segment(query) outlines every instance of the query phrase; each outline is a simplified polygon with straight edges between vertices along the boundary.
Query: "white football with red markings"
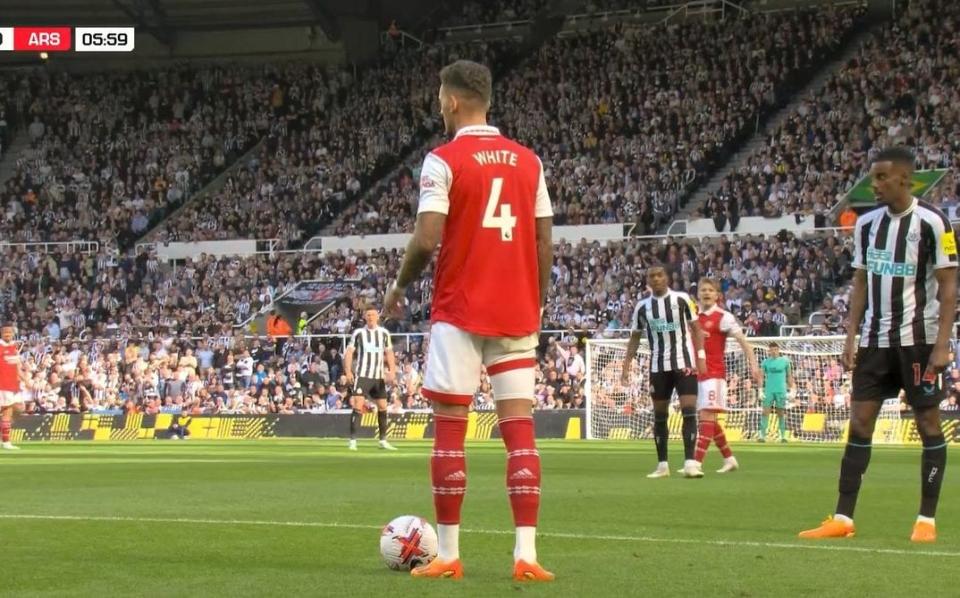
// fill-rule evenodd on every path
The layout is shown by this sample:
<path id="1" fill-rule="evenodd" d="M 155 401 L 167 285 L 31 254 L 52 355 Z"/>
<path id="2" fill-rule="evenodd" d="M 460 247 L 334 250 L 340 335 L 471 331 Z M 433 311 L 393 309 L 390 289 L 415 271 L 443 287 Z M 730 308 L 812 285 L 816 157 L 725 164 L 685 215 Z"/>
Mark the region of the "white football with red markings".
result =
<path id="1" fill-rule="evenodd" d="M 411 515 L 404 515 L 393 519 L 382 531 L 380 541 L 380 553 L 386 564 L 391 570 L 407 571 L 413 568 L 430 562 L 437 556 L 438 538 L 435 530 L 427 521 L 420 517 Z"/>

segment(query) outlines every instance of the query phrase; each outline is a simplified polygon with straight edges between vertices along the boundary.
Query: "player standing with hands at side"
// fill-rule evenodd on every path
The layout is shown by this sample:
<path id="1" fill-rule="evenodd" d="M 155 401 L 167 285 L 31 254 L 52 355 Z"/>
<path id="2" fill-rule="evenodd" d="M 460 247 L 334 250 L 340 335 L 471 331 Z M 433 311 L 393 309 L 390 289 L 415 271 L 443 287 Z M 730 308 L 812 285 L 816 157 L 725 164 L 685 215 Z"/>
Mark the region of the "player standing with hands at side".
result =
<path id="1" fill-rule="evenodd" d="M 385 300 L 386 315 L 399 315 L 406 287 L 418 278 L 442 239 L 434 277 L 431 336 L 422 393 L 432 401 L 435 431 L 431 473 L 439 539 L 438 556 L 430 564 L 411 570 L 414 577 L 459 578 L 464 574 L 459 555 L 459 524 L 467 477 L 464 446 L 469 408 L 484 365 L 491 379 L 501 435 L 507 451 L 506 485 L 516 528 L 513 576 L 518 581 L 551 581 L 554 575 L 537 564 L 535 537 L 539 509 L 541 470 L 532 417 L 535 385 L 536 348 L 552 263 L 552 209 L 540 160 L 532 151 L 506 138 L 486 121 L 492 94 L 491 73 L 485 66 L 461 59 L 441 70 L 439 100 L 446 132 L 455 138 L 426 156 L 421 173 L 418 215 L 413 236 L 407 247 L 396 283 L 388 290 Z"/>
<path id="2" fill-rule="evenodd" d="M 946 464 L 947 446 L 940 423 L 939 404 L 943 397 L 942 370 L 949 364 L 949 341 L 952 335 L 957 298 L 957 246 L 950 222 L 940 210 L 911 196 L 915 157 L 908 149 L 890 148 L 877 153 L 871 169 L 873 191 L 880 206 L 858 218 L 854 230 L 854 282 L 851 294 L 847 339 L 843 355 L 844 366 L 853 373 L 849 437 L 841 464 L 836 514 L 816 528 L 799 533 L 801 538 L 816 539 L 854 536 L 853 515 L 862 478 L 869 464 L 874 425 L 884 399 L 897 397 L 902 388 L 913 410 L 916 427 L 922 441 L 920 510 L 910 540 L 927 543 L 936 541 L 935 515 Z M 856 343 L 856 332 L 860 332 L 859 349 Z"/>
<path id="3" fill-rule="evenodd" d="M 650 363 L 650 382 L 654 413 L 654 437 L 658 458 L 658 468 L 647 478 L 662 478 L 670 475 L 667 457 L 669 403 L 674 390 L 678 395 L 683 419 L 682 428 L 685 461 L 682 472 L 685 477 L 696 478 L 704 476 L 700 465 L 694 458 L 698 430 L 696 417 L 698 386 L 697 374 L 707 374 L 706 357 L 702 335 L 697 318 L 696 306 L 687 293 L 674 291 L 669 286 L 669 274 L 664 265 L 654 265 L 647 269 L 647 281 L 652 293 L 639 301 L 632 316 L 632 331 L 626 351 L 621 378 L 623 385 L 629 384 L 631 365 L 639 346 L 642 329 L 646 329 L 651 352 Z"/>
<path id="4" fill-rule="evenodd" d="M 718 413 L 727 412 L 727 392 L 725 354 L 727 337 L 735 339 L 740 346 L 751 376 L 758 385 L 763 381 L 755 353 L 734 315 L 717 305 L 721 287 L 715 279 L 705 277 L 700 279 L 698 286 L 698 297 L 701 309 L 698 320 L 704 339 L 707 371 L 698 377 L 698 438 L 694 459 L 701 467 L 710 443 L 715 442 L 724 459 L 724 464 L 716 473 L 727 473 L 738 469 L 739 465 L 727 442 L 724 430 L 717 418 Z"/>
<path id="5" fill-rule="evenodd" d="M 343 362 L 347 382 L 351 387 L 350 403 L 352 408 L 350 427 L 349 450 L 357 451 L 356 431 L 360 424 L 363 404 L 366 399 L 376 401 L 378 419 L 379 445 L 382 450 L 396 450 L 387 440 L 387 398 L 386 385 L 395 383 L 396 376 L 396 362 L 389 331 L 379 325 L 379 313 L 372 305 L 364 309 L 363 316 L 366 325 L 354 331 L 345 352 Z M 357 357 L 356 377 L 354 373 L 354 357 Z"/>

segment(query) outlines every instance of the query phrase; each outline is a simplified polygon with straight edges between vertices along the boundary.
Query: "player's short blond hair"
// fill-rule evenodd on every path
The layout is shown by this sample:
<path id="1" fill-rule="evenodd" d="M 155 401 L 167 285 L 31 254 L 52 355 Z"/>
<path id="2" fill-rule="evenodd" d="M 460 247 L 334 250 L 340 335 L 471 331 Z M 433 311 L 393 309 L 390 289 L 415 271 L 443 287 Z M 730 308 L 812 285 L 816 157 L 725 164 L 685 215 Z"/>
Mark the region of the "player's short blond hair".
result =
<path id="1" fill-rule="evenodd" d="M 717 292 L 721 291 L 721 287 L 718 281 L 714 277 L 702 276 L 699 281 L 699 286 L 708 285 L 713 287 Z"/>
<path id="2" fill-rule="evenodd" d="M 479 63 L 467 60 L 458 60 L 442 68 L 440 72 L 441 84 L 449 90 L 476 101 L 486 108 L 490 106 L 492 94 L 492 75 L 488 67 Z"/>

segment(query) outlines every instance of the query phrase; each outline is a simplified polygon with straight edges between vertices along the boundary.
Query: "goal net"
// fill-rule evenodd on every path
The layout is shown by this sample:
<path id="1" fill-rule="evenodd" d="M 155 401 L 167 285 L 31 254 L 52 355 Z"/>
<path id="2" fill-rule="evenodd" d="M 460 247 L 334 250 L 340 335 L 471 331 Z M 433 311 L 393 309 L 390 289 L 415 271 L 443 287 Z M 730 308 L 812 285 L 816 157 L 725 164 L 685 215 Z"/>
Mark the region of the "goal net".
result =
<path id="1" fill-rule="evenodd" d="M 760 364 L 769 354 L 770 342 L 777 342 L 781 355 L 787 357 L 792 365 L 795 388 L 790 390 L 784 415 L 788 441 L 819 442 L 845 441 L 848 426 L 850 394 L 850 373 L 844 371 L 840 361 L 844 340 L 842 336 L 750 338 Z M 592 339 L 587 342 L 586 357 L 587 438 L 632 439 L 652 437 L 653 416 L 649 380 L 649 349 L 645 339 L 633 364 L 629 383 L 625 386 L 620 383 L 627 339 Z M 728 412 L 720 416 L 729 441 L 758 440 L 761 426 L 763 390 L 750 377 L 745 357 L 739 345 L 728 339 L 726 353 Z M 874 443 L 899 443 L 908 441 L 914 432 L 908 420 L 900 420 L 901 403 L 898 397 L 890 397 L 883 405 L 875 430 Z M 671 436 L 679 438 L 682 423 L 676 393 L 671 400 L 669 425 Z M 776 442 L 779 438 L 779 420 L 775 411 L 769 417 L 766 442 Z"/>

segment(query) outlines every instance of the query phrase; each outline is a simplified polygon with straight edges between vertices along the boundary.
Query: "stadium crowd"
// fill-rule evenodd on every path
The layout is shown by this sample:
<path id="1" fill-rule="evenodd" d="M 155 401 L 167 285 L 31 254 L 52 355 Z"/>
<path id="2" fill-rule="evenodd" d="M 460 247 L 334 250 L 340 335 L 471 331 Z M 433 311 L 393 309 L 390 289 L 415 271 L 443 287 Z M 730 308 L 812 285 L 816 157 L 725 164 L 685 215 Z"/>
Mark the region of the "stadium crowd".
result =
<path id="1" fill-rule="evenodd" d="M 281 87 L 274 99 L 272 129 L 257 152 L 228 177 L 223 187 L 190 203 L 184 211 L 165 223 L 157 238 L 162 241 L 234 239 L 238 238 L 281 239 L 285 246 L 299 244 L 356 198 L 361 191 L 383 176 L 412 148 L 420 145 L 440 125 L 435 86 L 423 84 L 434 79 L 441 66 L 459 58 L 472 58 L 497 67 L 512 59 L 512 42 L 486 44 L 430 46 L 424 49 L 400 48 L 385 54 L 377 64 L 361 70 L 356 80 L 344 70 L 334 78 L 313 66 Z M 378 219 L 385 208 L 379 206 L 363 216 Z"/>
<path id="2" fill-rule="evenodd" d="M 14 84 L 31 144 L 17 158 L 15 174 L 0 187 L 3 215 L 0 234 L 9 241 L 67 241 L 79 239 L 128 246 L 251 147 L 271 127 L 270 100 L 275 88 L 274 67 L 182 67 L 93 74 L 34 69 L 17 76 Z"/>
<path id="3" fill-rule="evenodd" d="M 829 9 L 781 16 L 757 15 L 722 25 L 695 23 L 645 30 L 611 29 L 550 41 L 512 72 L 503 68 L 516 58 L 513 43 L 397 49 L 357 75 L 297 63 L 272 67 L 191 67 L 79 77 L 63 73 L 32 72 L 2 81 L 0 116 L 10 105 L 27 117 L 31 144 L 2 190 L 4 239 L 99 239 L 98 249 L 68 245 L 48 251 L 19 245 L 0 246 L 0 309 L 17 324 L 32 373 L 29 407 L 32 411 L 167 410 L 196 413 L 312 413 L 344 406 L 343 336 L 357 326 L 360 306 L 378 302 L 400 263 L 401 251 L 296 252 L 220 258 L 204 255 L 176 264 L 161 262 L 151 250 L 117 252 L 260 141 L 262 145 L 227 178 L 224 186 L 163 224 L 162 240 L 277 237 L 292 245 L 340 212 L 340 234 L 409 231 L 417 194 L 417 151 L 410 166 L 368 195 L 366 190 L 438 129 L 435 89 L 425 84 L 442 65 L 460 56 L 478 58 L 508 73 L 497 86 L 493 119 L 506 133 L 536 148 L 543 158 L 559 224 L 636 221 L 650 230 L 669 217 L 687 186 L 701 179 L 761 116 L 782 100 L 777 90 L 836 50 L 857 19 L 854 10 Z M 685 240 L 557 243 L 545 330 L 538 353 L 538 408 L 583 406 L 583 339 L 624 335 L 635 302 L 645 291 L 643 269 L 655 260 L 671 264 L 675 288 L 695 294 L 700 275 L 719 278 L 726 303 L 752 336 L 774 336 L 816 310 L 824 332 L 842 333 L 851 256 L 850 237 L 831 233 L 801 239 L 785 231 L 777 235 Z M 960 12 L 950 2 L 917 1 L 888 33 L 903 51 L 894 56 L 873 39 L 827 86 L 824 97 L 811 97 L 744 171 L 733 173 L 708 205 L 708 215 L 823 211 L 861 171 L 873 147 L 893 141 L 916 145 L 927 168 L 955 165 L 957 55 L 950 38 Z M 247 326 L 281 294 L 307 279 L 356 281 L 348 296 L 296 331 L 308 336 L 279 341 Z M 393 391 L 391 410 L 426 406 L 419 392 L 425 352 L 422 336 L 398 337 L 400 378 Z M 431 295 L 430 270 L 408 292 L 405 319 L 387 324 L 395 334 L 426 332 Z M 950 210 L 957 206 L 957 185 L 952 179 L 934 198 Z M 493 409 L 488 379 L 479 380 L 475 408 Z M 960 390 L 960 367 L 951 370 L 953 405 Z M 876 98 L 889 87 L 900 94 L 889 105 Z M 507 1 L 497 11 L 538 4 Z M 356 113 L 378 115 L 358 127 Z M 803 391 L 827 397 L 827 386 Z M 850 132 L 864 124 L 863 138 Z"/>
<path id="4" fill-rule="evenodd" d="M 483 1 L 472 0 L 464 3 L 460 11 L 444 20 L 444 26 L 450 27 L 475 25 L 532 19 L 550 3 L 546 0 L 505 0 Z"/>
<path id="5" fill-rule="evenodd" d="M 670 218 L 691 187 L 721 163 L 767 113 L 775 108 L 803 74 L 834 52 L 851 31 L 858 13 L 850 8 L 774 15 L 760 14 L 716 24 L 690 22 L 677 25 L 636 28 L 617 27 L 550 40 L 496 85 L 490 120 L 506 134 L 534 148 L 543 159 L 557 224 L 637 222 L 649 233 Z M 341 235 L 405 232 L 412 230 L 420 158 L 342 212 L 336 231 Z M 389 212 L 392 218 L 368 217 Z"/>
<path id="6" fill-rule="evenodd" d="M 148 409 L 163 405 L 168 391 L 172 402 L 192 388 L 191 402 L 220 391 L 229 400 L 216 409 L 238 409 L 237 400 L 253 409 L 262 398 L 262 384 L 254 396 L 237 378 L 248 374 L 224 367 L 230 362 L 236 369 L 247 351 L 264 364 L 263 376 L 275 371 L 268 392 L 304 410 L 321 409 L 311 387 L 291 373 L 309 371 L 309 364 L 324 361 L 323 409 L 342 404 L 343 337 L 358 326 L 361 306 L 380 303 L 382 291 L 396 275 L 402 252 L 395 250 L 319 254 L 302 252 L 229 258 L 200 257 L 173 268 L 150 255 L 119 259 L 106 254 L 37 254 L 7 247 L 2 292 L 5 315 L 15 319 L 35 368 L 35 396 L 49 391 L 45 386 L 70 379 L 89 382 L 88 394 L 70 385 L 79 409 L 126 404 L 128 409 Z M 830 290 L 848 274 L 849 238 L 838 236 L 798 239 L 783 231 L 779 236 L 697 240 L 557 243 L 552 279 L 554 288 L 542 328 L 563 332 L 544 334 L 540 348 L 541 408 L 562 408 L 582 404 L 584 338 L 620 336 L 628 326 L 635 300 L 644 293 L 643 268 L 656 260 L 672 265 L 675 287 L 695 294 L 698 277 L 711 274 L 721 281 L 728 307 L 744 322 L 750 335 L 777 335 L 781 324 L 797 324 L 803 314 L 830 300 Z M 278 342 L 274 339 L 245 339 L 253 330 L 236 326 L 270 307 L 272 299 L 305 278 L 355 280 L 351 293 L 296 332 L 313 336 Z M 398 336 L 397 348 L 403 376 L 420 374 L 425 353 L 418 334 L 428 330 L 430 288 L 429 273 L 409 290 L 404 321 L 386 322 L 394 333 L 414 333 L 414 337 Z M 423 404 L 416 383 L 398 383 L 396 407 L 412 408 Z M 480 385 L 477 408 L 490 408 L 489 389 Z M 200 360 L 192 369 L 184 370 L 179 359 Z M 54 404 L 37 401 L 33 408 L 58 408 Z M 121 363 L 141 359 L 133 370 L 124 368 Z M 114 386 L 99 388 L 109 379 Z"/>
<path id="7" fill-rule="evenodd" d="M 872 156 L 883 147 L 900 144 L 916 148 L 919 169 L 949 168 L 954 173 L 960 165 L 960 56 L 956 44 L 960 4 L 946 0 L 916 0 L 907 5 L 898 21 L 879 30 L 860 47 L 856 55 L 835 73 L 822 88 L 807 94 L 797 109 L 777 130 L 770 133 L 766 144 L 741 167 L 731 172 L 705 205 L 703 216 L 718 217 L 718 230 L 731 223 L 729 230 L 735 230 L 738 216 L 777 216 L 787 214 L 811 214 L 824 218 L 827 213 L 868 169 Z M 955 217 L 960 191 L 960 179 L 951 175 L 929 196 Z"/>

